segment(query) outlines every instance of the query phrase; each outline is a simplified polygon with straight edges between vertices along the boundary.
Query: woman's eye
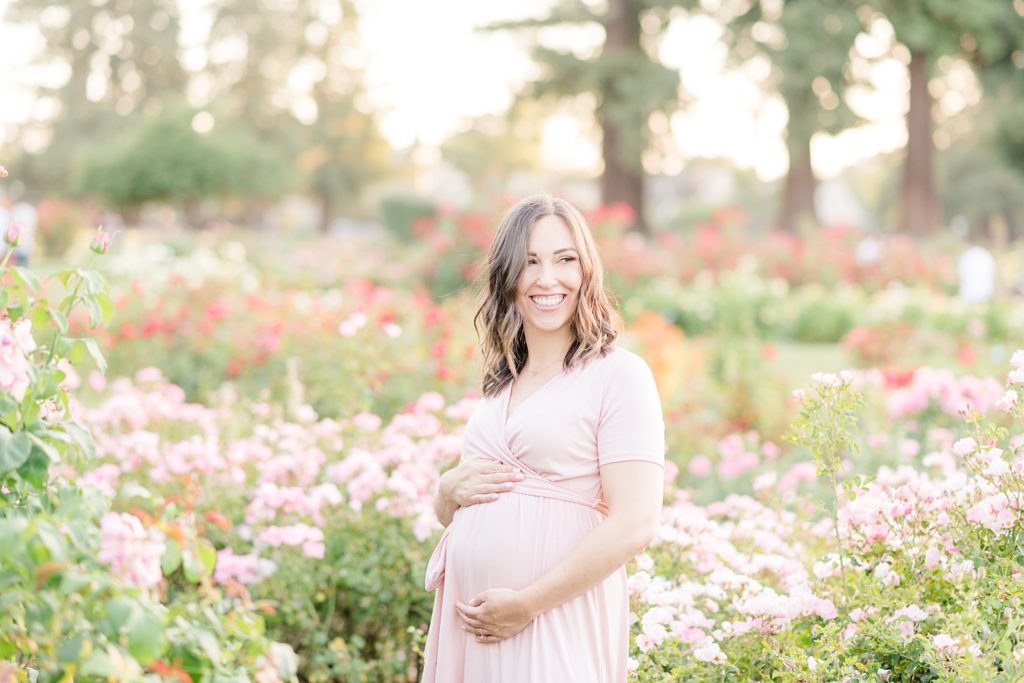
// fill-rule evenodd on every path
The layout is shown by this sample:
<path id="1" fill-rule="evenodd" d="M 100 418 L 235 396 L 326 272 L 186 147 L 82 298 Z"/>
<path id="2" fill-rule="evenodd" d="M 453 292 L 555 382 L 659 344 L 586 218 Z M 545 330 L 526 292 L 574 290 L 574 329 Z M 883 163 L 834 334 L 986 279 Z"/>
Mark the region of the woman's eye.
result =
<path id="1" fill-rule="evenodd" d="M 573 257 L 567 257 L 569 256 L 562 258 L 562 262 L 571 262 L 577 260 Z"/>

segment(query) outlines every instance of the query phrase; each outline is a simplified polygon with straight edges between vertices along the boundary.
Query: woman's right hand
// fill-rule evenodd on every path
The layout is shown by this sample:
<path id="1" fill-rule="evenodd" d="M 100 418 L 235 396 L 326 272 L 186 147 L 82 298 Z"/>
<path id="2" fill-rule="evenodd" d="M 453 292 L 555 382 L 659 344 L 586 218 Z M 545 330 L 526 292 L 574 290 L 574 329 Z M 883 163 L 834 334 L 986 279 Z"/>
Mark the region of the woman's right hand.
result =
<path id="1" fill-rule="evenodd" d="M 480 458 L 472 458 L 461 462 L 457 467 L 444 473 L 441 478 L 441 490 L 446 499 L 460 507 L 496 501 L 500 493 L 511 491 L 515 483 L 523 480 L 523 474 L 519 469 L 502 463 Z"/>

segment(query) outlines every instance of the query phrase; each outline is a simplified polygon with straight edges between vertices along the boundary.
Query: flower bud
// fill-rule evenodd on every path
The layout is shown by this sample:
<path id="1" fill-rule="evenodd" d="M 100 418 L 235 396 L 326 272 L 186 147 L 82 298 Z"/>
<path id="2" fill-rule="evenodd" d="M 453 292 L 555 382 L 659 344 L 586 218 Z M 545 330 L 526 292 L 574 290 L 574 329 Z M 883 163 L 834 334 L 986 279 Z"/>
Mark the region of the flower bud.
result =
<path id="1" fill-rule="evenodd" d="M 103 230 L 102 226 L 101 226 L 92 240 L 89 248 L 95 253 L 101 255 L 105 254 L 108 250 L 110 246 L 112 234 Z"/>
<path id="2" fill-rule="evenodd" d="M 26 226 L 21 223 L 11 223 L 4 232 L 3 237 L 5 243 L 12 248 L 17 247 L 22 243 L 26 232 Z"/>
<path id="3" fill-rule="evenodd" d="M 4 178 L 8 176 L 8 172 L 6 168 L 4 166 L 0 165 L 0 178 Z"/>

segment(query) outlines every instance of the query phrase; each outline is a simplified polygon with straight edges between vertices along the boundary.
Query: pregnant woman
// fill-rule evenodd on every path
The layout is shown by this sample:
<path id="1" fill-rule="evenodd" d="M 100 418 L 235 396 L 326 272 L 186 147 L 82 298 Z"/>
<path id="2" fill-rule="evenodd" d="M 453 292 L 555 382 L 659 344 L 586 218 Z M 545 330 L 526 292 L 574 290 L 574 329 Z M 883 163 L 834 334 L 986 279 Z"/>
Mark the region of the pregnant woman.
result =
<path id="1" fill-rule="evenodd" d="M 427 589 L 437 589 L 425 654 L 424 683 L 625 683 L 627 674 L 629 608 L 624 564 L 652 540 L 662 506 L 664 431 L 660 401 L 650 367 L 638 356 L 614 345 L 619 319 L 604 290 L 602 266 L 590 232 L 580 212 L 563 200 L 543 195 L 523 199 L 505 215 L 488 253 L 485 297 L 475 319 L 484 360 L 483 397 L 465 427 L 460 465 L 444 474 L 434 501 L 438 518 L 447 528 L 432 555 L 426 576 Z"/>

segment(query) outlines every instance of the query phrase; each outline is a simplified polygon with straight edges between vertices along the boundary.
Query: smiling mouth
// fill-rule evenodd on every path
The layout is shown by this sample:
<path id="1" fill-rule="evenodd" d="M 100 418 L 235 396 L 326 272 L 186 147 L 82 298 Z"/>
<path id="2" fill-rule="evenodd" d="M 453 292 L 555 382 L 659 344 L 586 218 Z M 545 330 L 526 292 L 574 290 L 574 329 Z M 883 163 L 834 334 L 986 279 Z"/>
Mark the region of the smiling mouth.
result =
<path id="1" fill-rule="evenodd" d="M 565 299 L 567 295 L 561 294 L 556 295 L 534 296 L 529 297 L 536 307 L 542 310 L 552 310 L 558 308 Z"/>

